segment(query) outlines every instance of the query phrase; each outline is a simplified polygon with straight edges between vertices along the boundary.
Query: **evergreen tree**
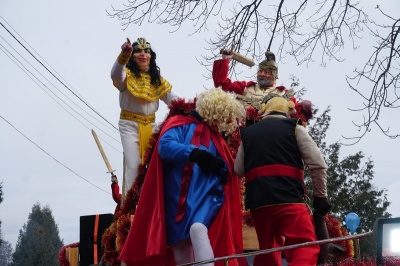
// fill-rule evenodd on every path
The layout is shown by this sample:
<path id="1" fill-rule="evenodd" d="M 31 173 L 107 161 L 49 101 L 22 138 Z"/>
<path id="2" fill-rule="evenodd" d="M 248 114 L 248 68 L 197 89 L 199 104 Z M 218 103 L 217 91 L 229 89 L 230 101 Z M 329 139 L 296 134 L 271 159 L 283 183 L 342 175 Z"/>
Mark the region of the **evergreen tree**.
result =
<path id="1" fill-rule="evenodd" d="M 380 190 L 373 186 L 372 182 L 374 177 L 373 162 L 370 157 L 365 159 L 365 155 L 360 151 L 353 155 L 349 155 L 343 159 L 340 159 L 340 150 L 343 145 L 339 142 L 327 145 L 325 141 L 331 118 L 329 114 L 330 107 L 319 116 L 315 118 L 313 124 L 308 127 L 309 132 L 312 137 L 323 153 L 328 166 L 327 175 L 327 181 L 328 197 L 331 201 L 333 205 L 332 209 L 330 213 L 340 221 L 344 221 L 346 215 L 351 212 L 357 213 L 360 218 L 360 225 L 356 231 L 358 233 L 372 231 L 376 218 L 392 216 L 386 211 L 390 204 L 387 199 L 386 189 Z M 376 250 L 374 238 L 360 239 L 360 250 L 361 256 L 376 256 Z M 310 173 L 306 171 L 305 178 L 306 186 L 308 190 L 308 195 L 312 195 L 311 182 Z M 316 109 L 315 113 L 319 112 Z"/>
<path id="2" fill-rule="evenodd" d="M 6 266 L 11 265 L 12 259 L 12 248 L 11 243 L 7 242 L 9 241 L 2 240 L 2 242 L 0 245 L 0 265 L 2 266 Z"/>
<path id="3" fill-rule="evenodd" d="M 3 196 L 2 187 L 2 181 L 0 184 L 0 204 L 3 200 Z M 1 245 L 3 240 L 1 236 L 1 223 L 2 223 L 0 219 L 0 247 Z"/>
<path id="4" fill-rule="evenodd" d="M 24 224 L 22 230 L 20 230 L 15 252 L 13 254 L 13 262 L 15 266 L 30 265 L 41 266 L 58 265 L 58 251 L 63 245 L 63 243 L 59 236 L 58 226 L 56 224 L 52 215 L 52 212 L 49 206 L 41 207 L 39 203 L 37 203 L 32 207 L 32 211 L 29 215 L 27 224 Z"/>
<path id="5" fill-rule="evenodd" d="M 12 256 L 12 249 L 11 244 L 7 241 L 3 240 L 1 226 L 1 220 L 0 223 L 0 265 L 5 266 L 10 265 Z M 0 184 L 0 204 L 3 200 L 2 181 Z"/>

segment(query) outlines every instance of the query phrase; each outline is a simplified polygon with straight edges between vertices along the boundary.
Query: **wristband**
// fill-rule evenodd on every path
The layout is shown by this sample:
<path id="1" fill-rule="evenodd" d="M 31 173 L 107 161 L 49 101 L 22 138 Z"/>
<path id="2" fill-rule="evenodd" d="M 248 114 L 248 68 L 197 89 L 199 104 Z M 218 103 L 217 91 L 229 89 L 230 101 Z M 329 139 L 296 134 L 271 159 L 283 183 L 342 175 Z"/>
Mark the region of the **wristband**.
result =
<path id="1" fill-rule="evenodd" d="M 131 53 L 124 53 L 122 50 L 118 57 L 118 59 L 117 59 L 120 64 L 125 65 L 129 62 L 131 55 Z"/>

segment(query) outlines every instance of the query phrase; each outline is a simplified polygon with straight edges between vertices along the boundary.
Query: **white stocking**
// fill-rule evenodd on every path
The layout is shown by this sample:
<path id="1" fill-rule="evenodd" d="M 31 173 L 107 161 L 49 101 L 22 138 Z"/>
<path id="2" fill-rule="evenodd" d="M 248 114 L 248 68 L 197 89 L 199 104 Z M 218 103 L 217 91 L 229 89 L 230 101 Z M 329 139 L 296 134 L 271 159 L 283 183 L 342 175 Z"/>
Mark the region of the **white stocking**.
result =
<path id="1" fill-rule="evenodd" d="M 195 262 L 212 259 L 214 258 L 214 254 L 212 249 L 208 235 L 208 231 L 207 227 L 203 224 L 199 223 L 194 223 L 190 228 L 190 236 L 193 248 L 195 260 Z M 210 264 L 205 264 L 203 265 L 210 266 L 214 266 L 214 263 L 208 263 Z"/>

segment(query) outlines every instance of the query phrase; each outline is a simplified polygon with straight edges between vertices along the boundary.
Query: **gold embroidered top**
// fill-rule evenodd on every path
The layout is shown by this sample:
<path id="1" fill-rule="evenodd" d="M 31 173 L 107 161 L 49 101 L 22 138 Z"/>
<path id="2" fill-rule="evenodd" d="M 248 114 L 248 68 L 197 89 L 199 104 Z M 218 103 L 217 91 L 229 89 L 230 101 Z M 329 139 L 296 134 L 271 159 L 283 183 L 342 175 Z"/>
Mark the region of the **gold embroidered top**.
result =
<path id="1" fill-rule="evenodd" d="M 252 106 L 258 110 L 261 108 L 261 103 L 265 96 L 270 94 L 273 93 L 281 96 L 285 95 L 289 100 L 294 94 L 294 92 L 291 88 L 289 91 L 282 91 L 273 87 L 264 90 L 259 87 L 259 84 L 255 84 L 254 86 L 248 87 L 244 89 L 243 95 L 238 96 L 238 100 L 239 98 L 242 102 L 245 108 L 246 108 L 251 105 Z"/>
<path id="2" fill-rule="evenodd" d="M 158 87 L 151 83 L 151 77 L 149 73 L 145 72 L 140 72 L 140 77 L 136 77 L 134 73 L 126 67 L 127 81 L 127 87 L 129 91 L 133 96 L 144 99 L 148 101 L 153 101 L 157 100 L 162 96 L 172 90 L 172 85 L 168 81 L 161 77 L 160 76 L 161 83 Z"/>

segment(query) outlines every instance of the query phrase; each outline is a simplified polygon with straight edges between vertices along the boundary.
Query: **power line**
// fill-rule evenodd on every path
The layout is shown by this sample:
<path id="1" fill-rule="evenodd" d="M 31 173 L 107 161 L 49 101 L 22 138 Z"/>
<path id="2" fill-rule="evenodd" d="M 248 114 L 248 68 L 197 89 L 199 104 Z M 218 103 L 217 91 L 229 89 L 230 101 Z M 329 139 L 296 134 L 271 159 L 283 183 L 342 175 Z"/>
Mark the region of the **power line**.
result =
<path id="1" fill-rule="evenodd" d="M 60 101 L 64 103 L 67 106 L 74 112 L 96 128 L 115 141 L 120 143 L 120 140 L 115 138 L 106 132 L 101 128 L 97 126 L 90 121 L 75 109 L 70 106 L 42 82 L 32 72 L 27 69 L 25 65 L 20 62 L 12 53 L 3 46 L 7 53 L 3 50 L 4 53 L 30 78 L 44 91 L 59 105 L 68 113 L 89 130 L 91 129 L 84 124 L 84 123 L 60 104 Z M 0 23 L 3 27 L 29 54 L 55 78 L 77 98 L 111 126 L 115 131 L 115 132 L 119 132 L 118 129 L 102 116 L 88 104 L 86 100 L 79 96 L 77 92 L 73 92 L 68 86 L 57 77 L 38 59 L 5 27 L 3 23 Z M 94 119 L 102 125 L 107 127 L 107 125 L 89 113 L 73 101 L 52 83 L 38 70 L 30 63 L 9 43 L 2 37 L 1 37 L 16 53 L 45 79 L 58 91 L 76 106 L 92 118 Z M 4 18 L 0 16 L 10 28 L 14 30 L 19 37 L 26 42 L 29 47 L 41 58 L 48 64 L 50 68 L 51 68 L 64 80 L 36 51 L 25 41 L 23 37 L 19 35 L 16 31 Z M 107 141 L 100 137 L 101 139 L 115 150 L 121 152 L 120 150 L 115 147 Z M 45 91 L 44 87 L 52 94 L 60 100 L 58 101 L 47 92 Z M 40 85 L 31 77 L 35 77 L 43 86 Z M 14 60 L 8 55 L 9 53 L 14 59 Z M 26 73 L 29 72 L 30 74 Z"/>
<path id="2" fill-rule="evenodd" d="M 104 192 L 108 194 L 110 194 L 109 192 L 104 190 L 98 186 L 94 184 L 74 171 L 70 168 L 64 164 L 62 163 L 46 151 L 29 138 L 19 130 L 1 115 L 0 114 L 0 118 L 1 118 L 25 138 L 51 158 L 59 164 L 77 176 L 91 185 Z"/>
<path id="3" fill-rule="evenodd" d="M 76 94 L 83 98 L 77 91 L 73 89 L 71 85 L 53 68 L 36 50 L 16 31 L 4 18 L 0 16 L 9 27 L 25 42 L 38 56 L 39 57 L 50 67 L 53 71 L 54 72 L 70 87 L 74 90 Z"/>
<path id="4" fill-rule="evenodd" d="M 95 113 L 115 129 L 118 130 L 115 126 L 111 123 L 98 112 L 93 108 L 83 99 L 72 90 L 62 81 L 51 71 L 34 55 L 32 53 L 29 49 L 27 49 L 25 45 L 20 42 L 2 22 L 0 22 L 0 24 L 16 41 L 43 67 L 56 79 L 68 90 L 83 103 Z M 4 18 L 0 16 L 4 21 L 8 24 Z"/>
<path id="5" fill-rule="evenodd" d="M 86 128 L 91 129 L 83 123 L 74 115 L 64 107 L 60 104 L 59 100 L 60 101 L 70 108 L 74 112 L 88 122 L 108 136 L 114 140 L 120 143 L 120 141 L 116 139 L 94 124 L 85 117 L 75 109 L 73 108 L 67 103 L 57 95 L 41 81 L 40 81 L 38 77 L 28 69 L 27 69 L 25 65 L 20 61 L 6 48 L 0 43 L 0 48 L 10 59 L 12 61 L 33 81 L 47 94 L 62 108 L 73 117 Z M 62 92 L 31 64 L 17 51 L 1 36 L 0 37 L 11 47 L 12 47 L 15 52 L 22 58 L 47 81 L 58 91 L 69 100 L 84 112 L 97 121 L 103 125 L 106 125 L 100 121 L 87 112 L 82 108 L 70 99 Z M 112 147 L 117 150 L 117 149 L 110 144 L 108 144 Z M 33 76 L 37 81 L 37 82 L 32 78 Z M 46 87 L 47 91 L 44 89 Z M 53 93 L 54 97 L 51 95 Z"/>
<path id="6" fill-rule="evenodd" d="M 92 123 L 78 112 L 62 99 L 42 81 L 37 75 L 27 68 L 28 65 L 34 70 L 66 98 L 91 117 L 100 123 L 104 126 L 107 126 L 80 107 L 66 95 L 62 92 L 36 68 L 8 42 L 1 36 L 0 36 L 6 44 L 10 46 L 16 54 L 18 54 L 27 64 L 23 63 L 9 50 L 0 43 L 0 50 L 15 64 L 40 88 L 61 107 L 84 126 L 90 130 L 91 129 L 64 107 L 60 102 L 76 113 L 88 122 L 113 139 L 120 142 L 108 134 L 103 130 Z M 0 22 L 0 24 L 31 56 L 55 78 L 59 82 L 84 104 L 105 121 L 118 131 L 118 129 L 114 126 L 90 106 L 84 99 L 74 92 L 63 82 L 36 57 L 5 27 L 3 23 Z M 71 172 L 91 185 L 109 194 L 111 194 L 104 190 L 83 177 L 61 162 L 38 145 L 14 126 L 2 116 L 0 114 L 0 117 L 24 137 L 50 157 L 55 161 Z M 117 149 L 108 143 L 111 146 L 118 151 Z"/>

